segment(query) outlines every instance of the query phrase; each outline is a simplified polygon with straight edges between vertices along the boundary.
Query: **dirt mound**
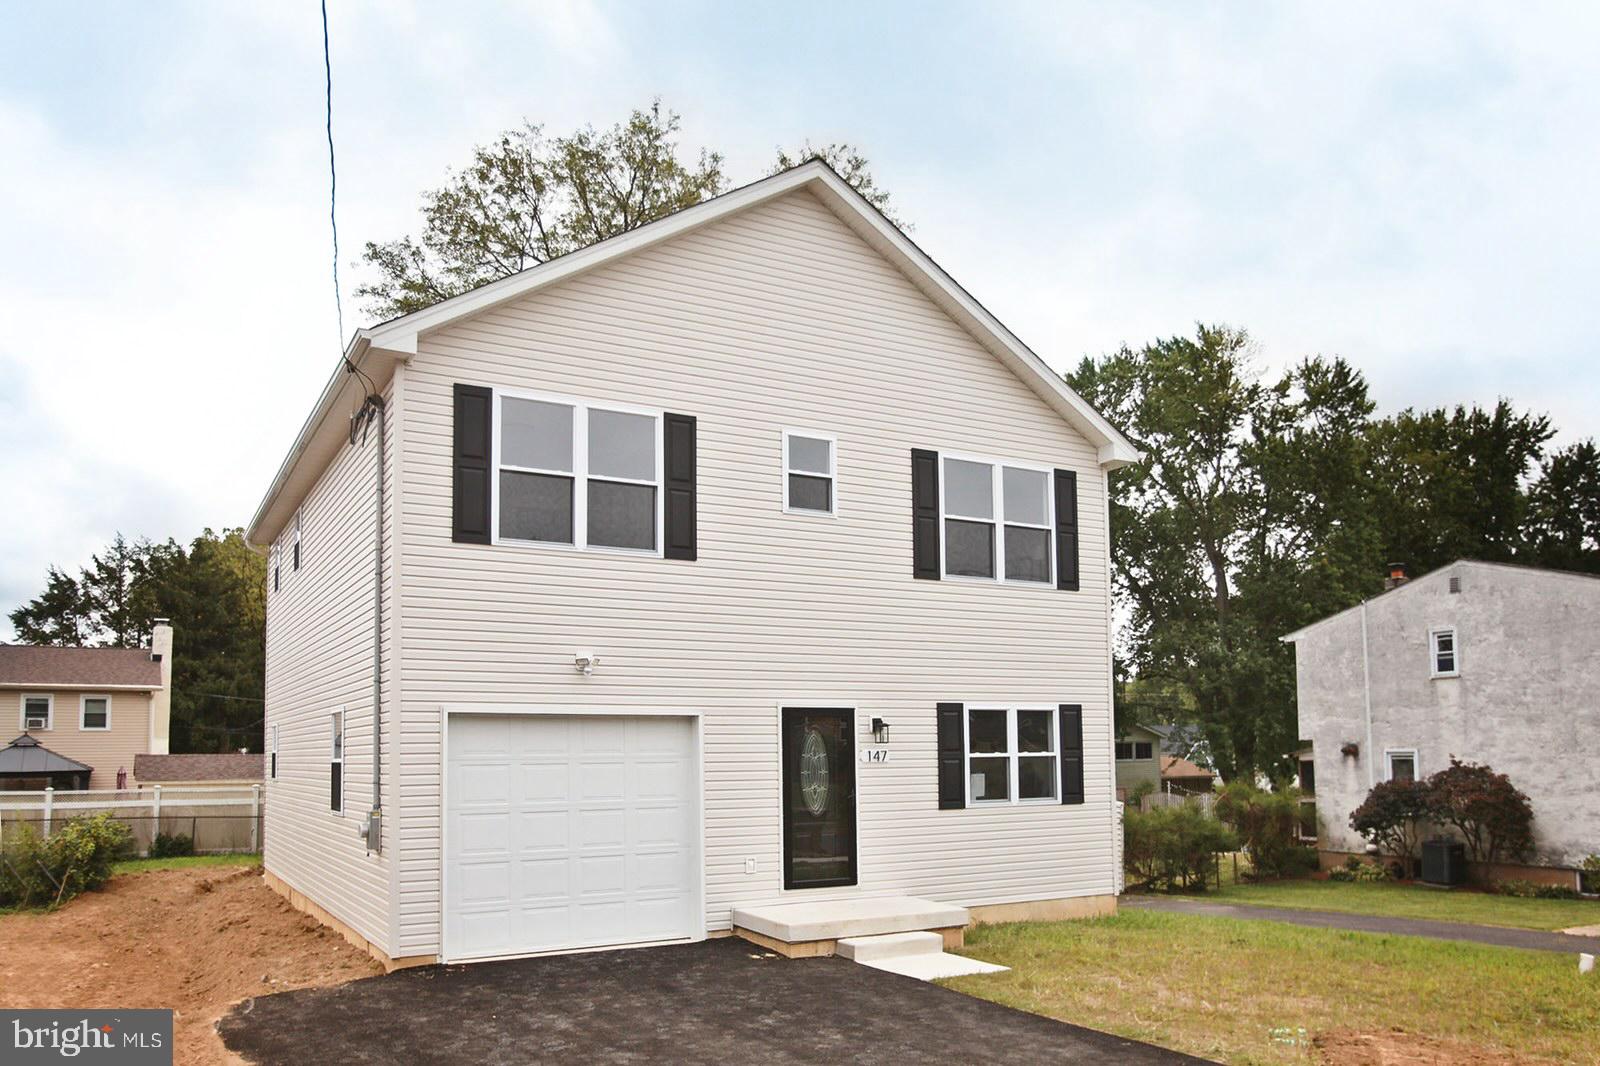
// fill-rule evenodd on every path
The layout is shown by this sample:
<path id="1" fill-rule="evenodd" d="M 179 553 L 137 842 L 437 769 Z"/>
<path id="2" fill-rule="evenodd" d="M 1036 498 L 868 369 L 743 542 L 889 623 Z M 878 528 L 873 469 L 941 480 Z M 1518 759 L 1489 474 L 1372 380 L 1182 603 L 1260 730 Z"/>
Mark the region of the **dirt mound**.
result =
<path id="1" fill-rule="evenodd" d="M 170 1008 L 175 1010 L 175 1062 L 186 1066 L 233 1061 L 215 1034 L 214 1023 L 232 1004 L 244 998 L 294 988 L 334 985 L 381 972 L 381 967 L 342 938 L 294 909 L 261 882 L 259 870 L 210 867 L 148 872 L 117 877 L 102 891 L 83 895 L 54 913 L 20 913 L 0 918 L 0 1006 L 8 1008 Z"/>
<path id="2" fill-rule="evenodd" d="M 1348 1029 L 1337 1029 L 1318 1035 L 1314 1041 L 1320 1061 L 1331 1066 L 1503 1066 L 1540 1061 L 1485 1048 L 1398 1030 L 1379 1032 L 1360 1032 Z"/>

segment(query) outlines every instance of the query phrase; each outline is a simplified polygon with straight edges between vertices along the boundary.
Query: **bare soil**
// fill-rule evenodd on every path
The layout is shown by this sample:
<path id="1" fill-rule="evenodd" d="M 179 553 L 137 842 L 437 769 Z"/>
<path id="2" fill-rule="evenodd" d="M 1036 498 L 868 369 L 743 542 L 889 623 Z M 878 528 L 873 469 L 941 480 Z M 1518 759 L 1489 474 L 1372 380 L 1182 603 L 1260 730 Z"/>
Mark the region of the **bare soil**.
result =
<path id="1" fill-rule="evenodd" d="M 1348 1029 L 1336 1029 L 1316 1036 L 1314 1042 L 1321 1062 L 1330 1066 L 1513 1066 L 1544 1061 L 1509 1054 L 1502 1050 L 1489 1050 L 1478 1046 L 1396 1030 L 1381 1032 L 1360 1032 Z"/>
<path id="2" fill-rule="evenodd" d="M 259 870 L 197 867 L 122 875 L 113 879 L 104 890 L 83 895 L 53 913 L 15 913 L 0 918 L 0 1008 L 169 1008 L 175 1011 L 175 1062 L 181 1066 L 240 1062 L 221 1045 L 214 1023 L 233 1004 L 248 997 L 297 988 L 330 986 L 383 972 L 378 964 L 338 935 L 292 907 L 262 883 Z"/>

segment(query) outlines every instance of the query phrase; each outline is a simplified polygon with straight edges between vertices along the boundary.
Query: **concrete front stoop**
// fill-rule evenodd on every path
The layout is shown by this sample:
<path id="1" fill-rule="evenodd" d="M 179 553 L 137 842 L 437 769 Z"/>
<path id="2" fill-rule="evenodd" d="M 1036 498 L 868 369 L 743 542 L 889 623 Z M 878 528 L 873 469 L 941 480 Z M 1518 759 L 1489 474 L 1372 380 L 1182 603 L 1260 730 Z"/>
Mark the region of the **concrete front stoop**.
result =
<path id="1" fill-rule="evenodd" d="M 790 958 L 839 955 L 865 965 L 926 980 L 1004 970 L 997 966 L 947 953 L 947 949 L 961 948 L 971 913 L 965 908 L 913 897 L 881 897 L 792 903 L 736 905 L 733 909 L 734 933 L 742 938 Z"/>
<path id="2" fill-rule="evenodd" d="M 836 954 L 866 966 L 928 981 L 977 974 L 1004 972 L 1009 968 L 945 952 L 943 937 L 938 933 L 918 931 L 894 933 L 839 939 L 836 944 Z"/>

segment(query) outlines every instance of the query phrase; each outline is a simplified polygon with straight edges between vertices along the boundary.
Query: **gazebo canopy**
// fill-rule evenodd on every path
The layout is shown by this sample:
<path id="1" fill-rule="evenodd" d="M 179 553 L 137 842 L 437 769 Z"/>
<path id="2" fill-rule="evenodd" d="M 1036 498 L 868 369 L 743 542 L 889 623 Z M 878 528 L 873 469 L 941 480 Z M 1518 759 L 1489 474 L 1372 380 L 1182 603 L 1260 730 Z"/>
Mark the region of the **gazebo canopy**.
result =
<path id="1" fill-rule="evenodd" d="M 0 750 L 0 778 L 42 777 L 63 774 L 90 774 L 93 768 L 59 755 L 43 747 L 37 739 L 25 733 Z"/>

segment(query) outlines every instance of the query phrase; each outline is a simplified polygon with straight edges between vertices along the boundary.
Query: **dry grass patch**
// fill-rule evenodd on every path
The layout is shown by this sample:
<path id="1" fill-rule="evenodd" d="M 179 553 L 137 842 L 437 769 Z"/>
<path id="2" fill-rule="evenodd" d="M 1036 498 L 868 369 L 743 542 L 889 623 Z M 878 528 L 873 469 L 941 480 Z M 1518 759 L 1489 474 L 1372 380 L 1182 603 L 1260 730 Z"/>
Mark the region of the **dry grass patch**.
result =
<path id="1" fill-rule="evenodd" d="M 1011 973 L 946 981 L 953 988 L 1014 1007 L 1231 1063 L 1433 1063 L 1528 1062 L 1600 1063 L 1600 979 L 1578 975 L 1575 956 L 1397 937 L 1144 911 L 1126 911 L 1116 917 L 1084 921 L 983 926 L 969 932 L 965 953 L 1012 967 Z"/>

